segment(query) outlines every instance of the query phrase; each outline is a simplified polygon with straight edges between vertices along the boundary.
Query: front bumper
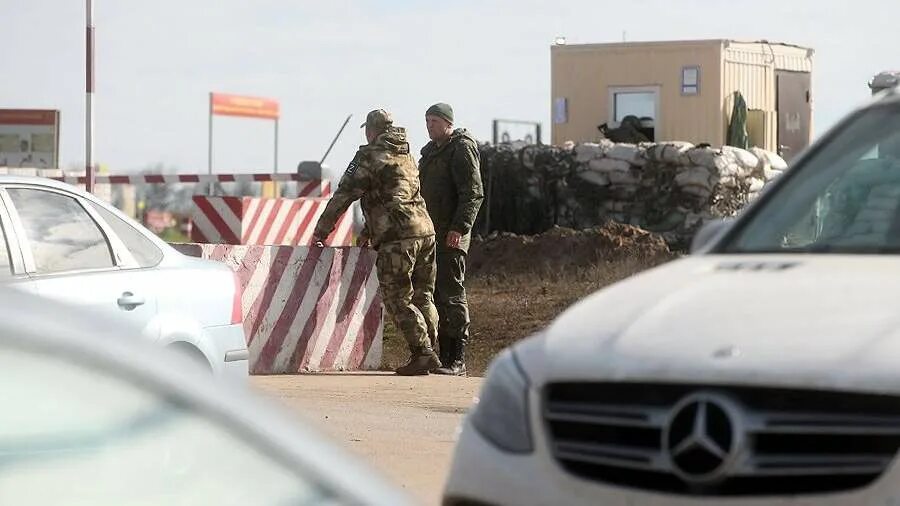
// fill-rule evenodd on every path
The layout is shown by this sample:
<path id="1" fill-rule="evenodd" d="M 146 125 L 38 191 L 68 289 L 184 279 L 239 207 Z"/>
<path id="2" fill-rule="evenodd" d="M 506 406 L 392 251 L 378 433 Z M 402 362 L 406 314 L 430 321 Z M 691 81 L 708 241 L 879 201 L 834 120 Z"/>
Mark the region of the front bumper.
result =
<path id="1" fill-rule="evenodd" d="M 579 478 L 570 474 L 560 466 L 551 454 L 541 418 L 532 412 L 532 427 L 535 440 L 535 451 L 528 455 L 509 454 L 498 449 L 484 438 L 466 418 L 456 449 L 444 494 L 444 506 L 474 504 L 511 505 L 566 505 L 655 506 L 722 505 L 729 506 L 836 506 L 840 505 L 871 506 L 900 505 L 900 465 L 897 461 L 875 482 L 869 486 L 852 492 L 794 497 L 768 496 L 734 498 L 677 496 L 617 487 Z M 533 397 L 531 406 L 539 406 L 538 399 Z"/>

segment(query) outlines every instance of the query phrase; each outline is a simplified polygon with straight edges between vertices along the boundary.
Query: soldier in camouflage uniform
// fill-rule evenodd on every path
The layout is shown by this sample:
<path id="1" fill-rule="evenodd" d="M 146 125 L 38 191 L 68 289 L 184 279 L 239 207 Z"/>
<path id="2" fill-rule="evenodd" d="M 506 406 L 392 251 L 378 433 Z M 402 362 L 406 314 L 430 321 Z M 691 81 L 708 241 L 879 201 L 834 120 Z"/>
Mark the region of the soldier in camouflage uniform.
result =
<path id="1" fill-rule="evenodd" d="M 433 372 L 446 375 L 466 375 L 465 350 L 469 337 L 469 315 L 465 285 L 466 260 L 472 229 L 484 196 L 480 168 L 480 156 L 476 140 L 464 129 L 453 129 L 453 111 L 449 105 L 441 103 L 430 107 L 426 113 L 426 124 L 431 142 L 424 147 L 419 165 L 423 196 L 436 230 L 437 252 L 437 275 L 435 298 L 439 314 L 438 337 L 441 361 L 446 366 Z"/>
<path id="2" fill-rule="evenodd" d="M 405 130 L 393 126 L 390 114 L 383 110 L 369 112 L 365 125 L 368 144 L 360 148 L 346 170 L 336 191 L 328 203 L 315 228 L 315 241 L 318 245 L 332 232 L 338 219 L 355 199 L 360 199 L 366 223 L 365 232 L 367 239 L 378 252 L 376 266 L 385 307 L 396 326 L 408 343 L 411 353 L 409 362 L 395 371 L 401 375 L 422 375 L 442 366 L 433 348 L 436 337 L 437 314 L 433 297 L 435 277 L 435 246 L 434 229 L 421 194 L 416 164 L 410 153 Z"/>

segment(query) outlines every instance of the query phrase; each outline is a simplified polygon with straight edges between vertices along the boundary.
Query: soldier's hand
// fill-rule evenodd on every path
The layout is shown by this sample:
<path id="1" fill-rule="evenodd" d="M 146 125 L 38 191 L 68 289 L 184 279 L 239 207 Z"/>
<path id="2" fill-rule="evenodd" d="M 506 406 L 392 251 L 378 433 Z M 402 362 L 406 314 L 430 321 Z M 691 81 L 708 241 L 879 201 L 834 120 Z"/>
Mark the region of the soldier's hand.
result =
<path id="1" fill-rule="evenodd" d="M 325 246 L 324 239 L 316 236 L 315 235 L 312 239 L 312 245 L 317 248 L 324 248 Z"/>
<path id="2" fill-rule="evenodd" d="M 362 248 L 366 248 L 370 246 L 370 240 L 367 236 L 361 235 L 356 239 L 356 244 L 357 246 Z"/>
<path id="3" fill-rule="evenodd" d="M 447 234 L 446 241 L 446 245 L 451 248 L 457 249 L 460 247 L 460 243 L 462 238 L 462 234 L 456 231 L 452 231 Z"/>

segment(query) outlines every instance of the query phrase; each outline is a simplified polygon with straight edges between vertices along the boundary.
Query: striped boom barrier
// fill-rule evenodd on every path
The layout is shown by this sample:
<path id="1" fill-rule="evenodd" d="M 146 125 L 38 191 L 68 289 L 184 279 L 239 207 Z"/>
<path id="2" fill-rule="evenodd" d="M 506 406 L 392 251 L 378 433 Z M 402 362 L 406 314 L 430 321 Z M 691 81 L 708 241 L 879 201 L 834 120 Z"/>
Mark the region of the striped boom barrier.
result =
<path id="1" fill-rule="evenodd" d="M 383 309 L 375 268 L 376 252 L 359 248 L 318 248 L 283 246 L 182 244 L 174 246 L 185 254 L 225 263 L 238 275 L 242 289 L 242 311 L 250 355 L 251 374 L 293 374 L 307 372 L 362 370 L 375 370 L 381 365 Z"/>
<path id="2" fill-rule="evenodd" d="M 280 198 L 270 199 L 247 197 L 222 197 L 194 196 L 194 212 L 192 218 L 191 240 L 200 243 L 259 245 L 311 245 L 314 227 L 329 201 L 323 198 L 308 198 L 290 199 Z M 353 222 L 351 213 L 346 213 L 339 218 L 335 229 L 326 242 L 330 246 L 351 246 L 353 242 Z"/>
<path id="3" fill-rule="evenodd" d="M 162 184 L 232 182 L 289 182 L 293 181 L 301 183 L 297 194 L 302 197 L 323 197 L 331 194 L 331 183 L 326 180 L 312 180 L 301 174 L 291 174 L 194 174 L 120 175 L 99 175 L 94 178 L 96 184 Z M 82 176 L 58 176 L 49 178 L 75 185 L 86 185 L 87 178 Z"/>

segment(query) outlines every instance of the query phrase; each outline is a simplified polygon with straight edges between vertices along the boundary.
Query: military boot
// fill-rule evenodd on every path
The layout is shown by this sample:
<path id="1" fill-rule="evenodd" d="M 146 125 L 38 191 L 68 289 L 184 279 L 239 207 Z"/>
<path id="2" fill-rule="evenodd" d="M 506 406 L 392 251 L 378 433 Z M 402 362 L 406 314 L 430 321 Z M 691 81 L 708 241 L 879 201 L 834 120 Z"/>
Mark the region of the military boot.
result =
<path id="1" fill-rule="evenodd" d="M 467 339 L 460 339 L 455 341 L 452 349 L 452 353 L 448 362 L 444 362 L 444 366 L 432 371 L 435 374 L 439 375 L 460 376 L 464 377 L 467 376 L 467 369 L 465 363 L 465 351 L 467 343 Z"/>
<path id="2" fill-rule="evenodd" d="M 439 334 L 438 340 L 439 342 L 439 358 L 442 365 L 451 363 L 453 359 L 453 341 L 449 339 L 443 334 Z"/>
<path id="3" fill-rule="evenodd" d="M 422 348 L 412 354 L 407 364 L 396 369 L 396 374 L 403 376 L 409 376 L 428 375 L 430 370 L 431 371 L 442 366 L 438 357 L 433 350 L 426 348 Z"/>

